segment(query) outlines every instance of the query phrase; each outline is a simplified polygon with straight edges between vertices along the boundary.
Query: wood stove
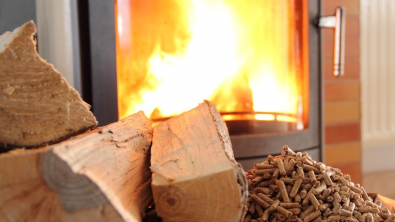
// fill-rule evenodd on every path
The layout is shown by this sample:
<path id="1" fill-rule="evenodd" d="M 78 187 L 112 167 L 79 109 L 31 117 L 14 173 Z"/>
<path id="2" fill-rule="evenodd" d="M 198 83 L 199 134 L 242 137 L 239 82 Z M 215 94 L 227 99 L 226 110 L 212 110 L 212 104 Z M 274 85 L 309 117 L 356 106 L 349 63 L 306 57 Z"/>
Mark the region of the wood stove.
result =
<path id="1" fill-rule="evenodd" d="M 309 105 L 304 105 L 305 119 L 303 127 L 299 128 L 294 124 L 291 128 L 287 122 L 285 129 L 282 125 L 280 130 L 275 130 L 284 122 L 264 122 L 258 119 L 229 119 L 227 122 L 230 133 L 236 159 L 241 163 L 245 169 L 250 169 L 254 163 L 263 161 L 268 154 L 278 154 L 281 147 L 287 145 L 296 151 L 308 152 L 315 160 L 322 161 L 323 157 L 322 107 L 321 98 L 322 93 L 321 64 L 321 47 L 320 30 L 317 25 L 320 14 L 320 0 L 309 0 L 305 2 L 309 12 L 303 12 L 307 22 L 308 53 L 303 52 L 308 58 L 306 74 L 307 78 L 305 90 L 308 92 L 304 99 Z M 110 1 L 79 1 L 79 16 L 81 49 L 82 77 L 82 95 L 85 100 L 92 105 L 92 109 L 100 124 L 103 125 L 117 121 L 119 117 L 117 87 L 116 23 L 116 5 Z M 269 113 L 263 111 L 237 110 L 223 112 L 223 117 L 226 121 L 227 116 L 248 115 L 265 115 Z M 270 114 L 278 115 L 282 113 L 275 112 Z M 149 116 L 150 112 L 145 114 Z"/>

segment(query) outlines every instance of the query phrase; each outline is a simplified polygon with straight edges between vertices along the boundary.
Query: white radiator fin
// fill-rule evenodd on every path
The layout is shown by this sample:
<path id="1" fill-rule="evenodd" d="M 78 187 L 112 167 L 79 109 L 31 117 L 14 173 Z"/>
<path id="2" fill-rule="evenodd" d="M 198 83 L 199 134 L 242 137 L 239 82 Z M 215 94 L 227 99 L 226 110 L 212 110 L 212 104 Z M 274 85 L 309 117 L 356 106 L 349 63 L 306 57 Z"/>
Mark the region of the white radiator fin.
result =
<path id="1" fill-rule="evenodd" d="M 379 143 L 395 144 L 395 0 L 360 0 L 361 14 L 361 68 L 362 100 L 362 139 L 365 144 L 381 144 Z"/>

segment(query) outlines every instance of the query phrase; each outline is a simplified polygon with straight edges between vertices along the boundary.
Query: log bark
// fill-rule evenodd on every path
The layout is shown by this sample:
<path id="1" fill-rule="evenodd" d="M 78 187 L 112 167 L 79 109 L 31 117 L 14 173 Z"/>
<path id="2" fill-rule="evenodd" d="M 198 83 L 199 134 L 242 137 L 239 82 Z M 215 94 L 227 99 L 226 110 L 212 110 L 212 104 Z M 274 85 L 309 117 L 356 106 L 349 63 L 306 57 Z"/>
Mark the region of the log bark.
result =
<path id="1" fill-rule="evenodd" d="M 37 147 L 58 142 L 66 139 L 83 132 L 97 125 L 97 122 L 93 114 L 89 111 L 90 106 L 81 99 L 77 91 L 68 85 L 62 74 L 38 55 L 36 51 L 36 47 L 33 37 L 36 31 L 35 24 L 31 21 L 26 23 L 12 32 L 7 32 L 0 36 L 0 132 L 0 146 L 3 150 L 18 147 Z"/>
<path id="2" fill-rule="evenodd" d="M 0 155 L 0 221 L 141 221 L 142 214 L 152 201 L 150 164 L 149 153 L 152 140 L 152 123 L 141 111 L 118 122 L 90 131 L 57 144 L 42 148 L 31 150 L 19 149 Z"/>
<path id="3" fill-rule="evenodd" d="M 222 120 L 218 112 L 211 102 L 205 101 L 196 108 L 163 122 L 154 128 L 154 134 L 151 154 L 152 188 L 154 200 L 158 215 L 165 221 L 240 221 L 243 213 L 245 200 L 247 193 L 246 180 L 243 169 L 234 159 L 232 148 L 226 125 Z"/>

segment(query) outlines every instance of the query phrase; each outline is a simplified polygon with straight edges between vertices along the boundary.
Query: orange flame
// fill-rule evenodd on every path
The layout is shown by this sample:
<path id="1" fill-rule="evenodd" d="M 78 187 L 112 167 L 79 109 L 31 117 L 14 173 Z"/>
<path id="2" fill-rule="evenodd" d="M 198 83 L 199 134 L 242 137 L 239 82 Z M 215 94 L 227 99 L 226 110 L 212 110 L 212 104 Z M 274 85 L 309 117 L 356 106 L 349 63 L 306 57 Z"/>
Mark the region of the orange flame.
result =
<path id="1" fill-rule="evenodd" d="M 194 107 L 204 99 L 212 100 L 221 113 L 248 113 L 259 112 L 254 118 L 268 120 L 276 117 L 267 113 L 281 113 L 275 119 L 279 121 L 307 123 L 307 59 L 305 21 L 297 17 L 303 15 L 306 5 L 305 1 L 298 4 L 288 0 L 252 0 L 248 1 L 202 0 L 179 1 L 173 0 L 152 1 L 145 0 L 117 0 L 116 4 L 117 24 L 117 60 L 119 117 L 122 118 L 141 110 L 154 119 L 176 115 Z M 224 119 L 235 118 L 230 115 Z"/>

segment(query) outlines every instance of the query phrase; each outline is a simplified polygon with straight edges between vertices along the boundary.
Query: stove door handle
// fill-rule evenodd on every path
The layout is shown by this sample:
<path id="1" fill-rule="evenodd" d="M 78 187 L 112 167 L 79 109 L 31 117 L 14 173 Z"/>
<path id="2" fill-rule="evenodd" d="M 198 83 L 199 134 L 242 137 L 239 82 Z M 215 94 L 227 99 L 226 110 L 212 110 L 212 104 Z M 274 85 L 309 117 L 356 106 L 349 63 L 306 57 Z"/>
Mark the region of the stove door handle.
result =
<path id="1" fill-rule="evenodd" d="M 333 66 L 333 75 L 337 77 L 344 75 L 344 59 L 345 37 L 345 7 L 340 6 L 335 9 L 335 15 L 331 16 L 324 16 L 319 19 L 319 27 L 324 28 L 334 28 L 334 43 Z"/>

